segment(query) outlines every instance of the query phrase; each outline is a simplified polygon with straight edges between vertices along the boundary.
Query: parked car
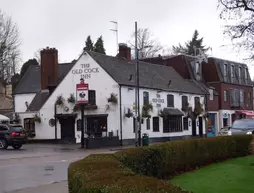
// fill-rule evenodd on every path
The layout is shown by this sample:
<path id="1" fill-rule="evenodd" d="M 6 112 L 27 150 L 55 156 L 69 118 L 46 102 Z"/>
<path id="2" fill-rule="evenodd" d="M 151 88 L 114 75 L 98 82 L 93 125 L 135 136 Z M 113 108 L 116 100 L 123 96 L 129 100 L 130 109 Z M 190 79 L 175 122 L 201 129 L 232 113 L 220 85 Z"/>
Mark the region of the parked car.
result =
<path id="1" fill-rule="evenodd" d="M 25 131 L 21 125 L 15 124 L 0 124 L 0 149 L 7 149 L 9 145 L 10 146 L 11 146 L 15 149 L 19 149 L 23 146 L 22 145 L 26 143 L 26 135 Z"/>
<path id="2" fill-rule="evenodd" d="M 220 131 L 221 135 L 238 135 L 245 134 L 249 135 L 254 134 L 254 119 L 238 119 L 240 120 L 235 120 L 233 124 L 232 123 L 232 127 L 228 127 L 228 129 L 223 129 Z"/>

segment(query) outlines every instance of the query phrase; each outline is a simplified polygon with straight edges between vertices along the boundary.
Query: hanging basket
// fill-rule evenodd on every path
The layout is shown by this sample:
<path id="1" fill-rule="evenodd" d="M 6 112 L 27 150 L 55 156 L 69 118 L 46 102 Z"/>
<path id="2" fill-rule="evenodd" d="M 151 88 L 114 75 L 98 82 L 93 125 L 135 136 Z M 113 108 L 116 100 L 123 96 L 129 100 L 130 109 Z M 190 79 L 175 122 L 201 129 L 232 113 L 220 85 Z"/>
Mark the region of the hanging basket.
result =
<path id="1" fill-rule="evenodd" d="M 150 103 L 146 105 L 143 105 L 142 110 L 142 118 L 151 118 L 150 112 L 154 111 L 153 110 L 153 105 Z"/>
<path id="2" fill-rule="evenodd" d="M 74 94 L 70 94 L 69 98 L 67 99 L 68 103 L 72 103 L 75 104 L 76 100 L 74 96 Z"/>
<path id="3" fill-rule="evenodd" d="M 109 99 L 108 97 L 108 102 L 113 104 L 117 104 L 118 103 L 117 94 L 111 93 Z"/>
<path id="4" fill-rule="evenodd" d="M 38 123 L 41 123 L 41 120 L 40 115 L 39 117 L 36 113 L 33 118 L 34 121 Z"/>
<path id="5" fill-rule="evenodd" d="M 61 106 L 64 104 L 64 97 L 63 99 L 62 95 L 59 95 L 56 100 L 55 103 L 56 105 Z"/>
<path id="6" fill-rule="evenodd" d="M 125 115 L 127 118 L 133 117 L 133 113 L 129 107 L 127 110 L 127 114 L 126 112 Z"/>

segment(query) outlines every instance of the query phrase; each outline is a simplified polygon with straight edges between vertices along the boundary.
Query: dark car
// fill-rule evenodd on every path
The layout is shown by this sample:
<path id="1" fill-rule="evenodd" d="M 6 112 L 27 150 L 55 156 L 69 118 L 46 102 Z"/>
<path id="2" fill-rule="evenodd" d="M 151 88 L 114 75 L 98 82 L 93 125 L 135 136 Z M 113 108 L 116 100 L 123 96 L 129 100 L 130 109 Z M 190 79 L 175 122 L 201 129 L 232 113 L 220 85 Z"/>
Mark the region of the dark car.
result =
<path id="1" fill-rule="evenodd" d="M 0 124 L 0 149 L 7 149 L 9 145 L 10 146 L 11 146 L 15 149 L 19 149 L 23 146 L 22 145 L 26 143 L 26 134 L 22 126 L 21 125 L 13 124 Z"/>

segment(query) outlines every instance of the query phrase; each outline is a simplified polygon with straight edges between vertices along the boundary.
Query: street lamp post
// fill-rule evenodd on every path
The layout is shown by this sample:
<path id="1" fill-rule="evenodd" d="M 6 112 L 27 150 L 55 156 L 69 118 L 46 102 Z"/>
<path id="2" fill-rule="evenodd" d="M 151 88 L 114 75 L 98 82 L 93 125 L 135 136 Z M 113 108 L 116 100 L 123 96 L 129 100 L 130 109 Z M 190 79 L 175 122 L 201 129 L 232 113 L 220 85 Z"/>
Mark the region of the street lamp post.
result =
<path id="1" fill-rule="evenodd" d="M 137 22 L 135 22 L 135 64 L 136 62 L 135 71 L 135 76 L 136 74 L 135 79 L 135 145 L 138 146 L 138 133 L 139 127 L 138 122 L 139 124 L 138 117 L 139 119 L 138 112 L 138 108 L 139 110 L 138 104 L 139 102 L 138 97 L 139 99 L 138 95 L 139 91 L 138 86 L 138 57 L 137 40 Z"/>

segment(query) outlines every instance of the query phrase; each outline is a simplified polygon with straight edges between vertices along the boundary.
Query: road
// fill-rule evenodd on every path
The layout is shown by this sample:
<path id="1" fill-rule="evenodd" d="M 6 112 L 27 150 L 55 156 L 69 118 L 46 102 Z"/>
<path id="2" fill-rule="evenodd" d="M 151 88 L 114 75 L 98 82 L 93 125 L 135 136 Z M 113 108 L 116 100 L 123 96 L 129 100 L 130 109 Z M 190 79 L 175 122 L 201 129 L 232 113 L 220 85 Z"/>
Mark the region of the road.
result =
<path id="1" fill-rule="evenodd" d="M 70 163 L 76 160 L 82 159 L 90 154 L 97 153 L 113 153 L 109 149 L 95 150 L 88 150 L 80 149 L 75 145 L 35 145 L 29 144 L 24 146 L 21 150 L 13 150 L 10 148 L 6 150 L 0 150 L 0 193 L 27 193 L 31 192 L 41 193 L 46 192 L 63 193 L 67 193 L 67 169 Z"/>

